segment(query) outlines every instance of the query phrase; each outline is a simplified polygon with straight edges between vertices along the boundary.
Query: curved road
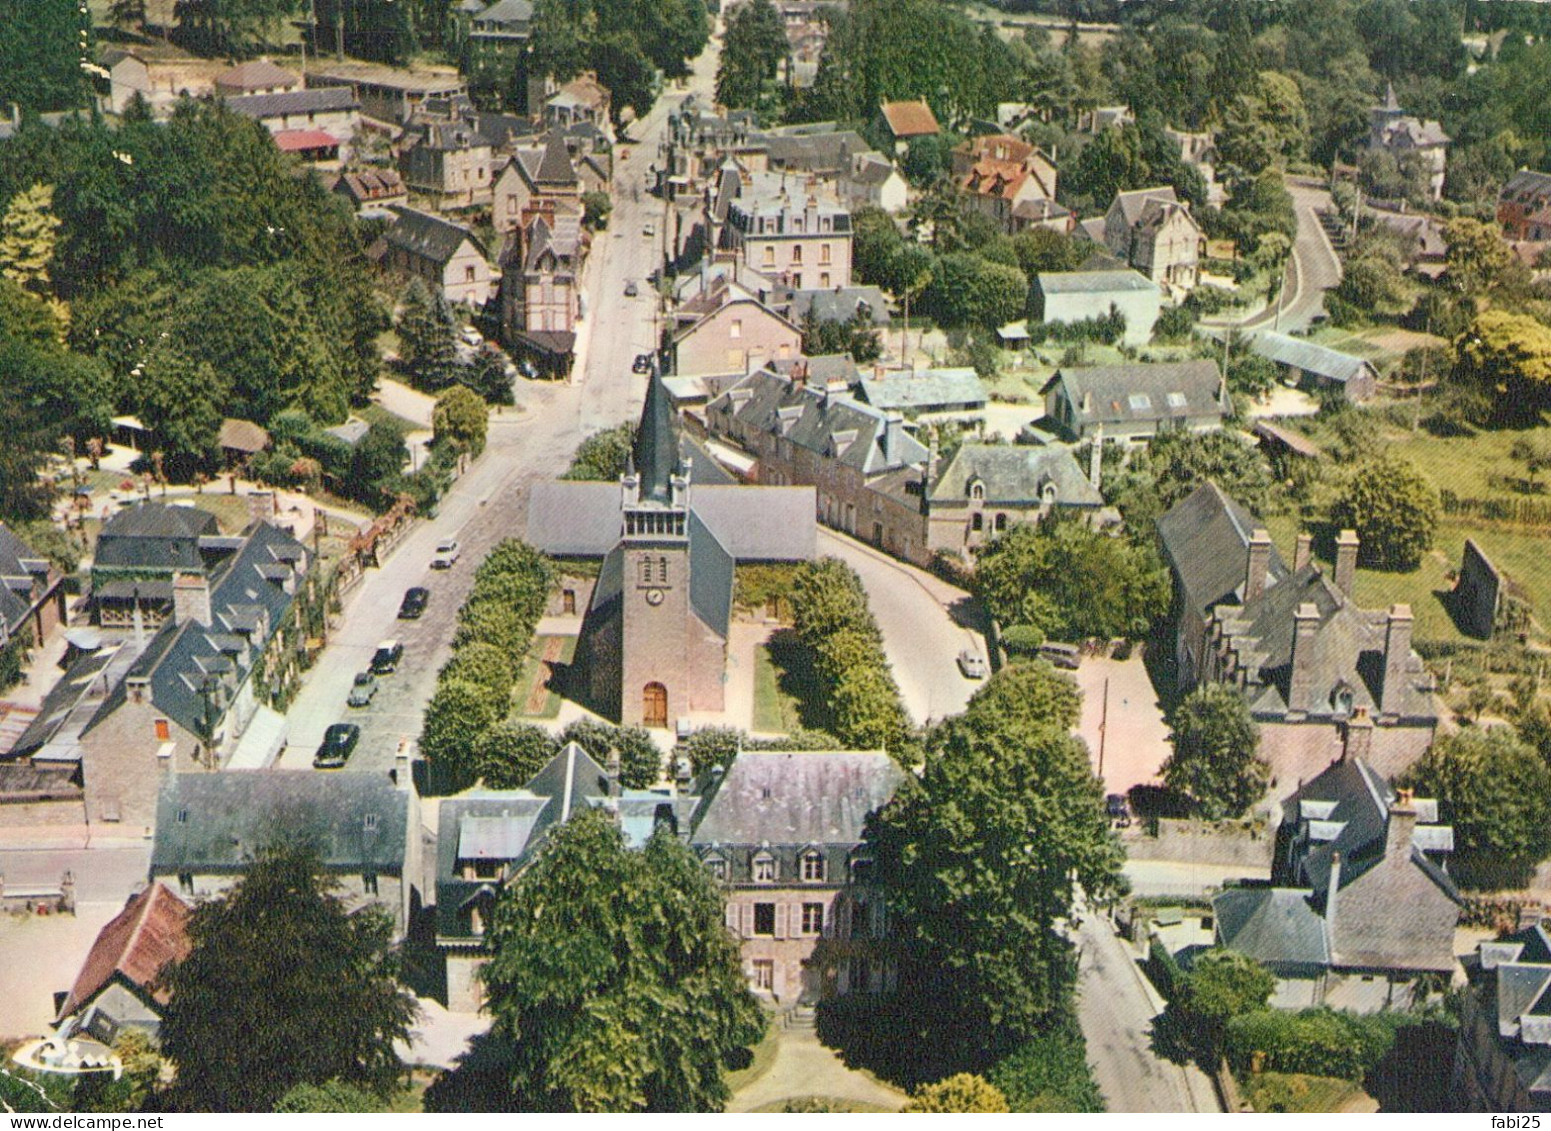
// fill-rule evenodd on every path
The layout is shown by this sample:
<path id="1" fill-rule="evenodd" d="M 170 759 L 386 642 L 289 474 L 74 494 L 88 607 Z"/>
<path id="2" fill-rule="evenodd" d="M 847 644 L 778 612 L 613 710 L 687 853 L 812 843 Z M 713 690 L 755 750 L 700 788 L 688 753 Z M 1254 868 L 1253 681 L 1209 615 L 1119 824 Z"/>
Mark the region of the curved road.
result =
<path id="1" fill-rule="evenodd" d="M 1338 284 L 1342 276 L 1341 264 L 1316 214 L 1332 207 L 1330 194 L 1322 181 L 1288 177 L 1286 186 L 1293 199 L 1297 222 L 1297 232 L 1278 302 L 1238 324 L 1240 330 L 1276 329 L 1284 334 L 1307 330 L 1322 311 L 1324 292 Z"/>

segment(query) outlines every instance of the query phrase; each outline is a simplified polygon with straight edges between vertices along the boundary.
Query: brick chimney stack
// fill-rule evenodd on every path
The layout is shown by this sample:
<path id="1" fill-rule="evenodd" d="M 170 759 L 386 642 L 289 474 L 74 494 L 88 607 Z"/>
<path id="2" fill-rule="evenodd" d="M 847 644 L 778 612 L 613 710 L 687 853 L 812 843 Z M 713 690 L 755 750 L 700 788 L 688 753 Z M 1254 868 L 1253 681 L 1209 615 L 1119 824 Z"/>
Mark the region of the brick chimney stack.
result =
<path id="1" fill-rule="evenodd" d="M 1366 709 L 1359 707 L 1354 709 L 1352 716 L 1346 721 L 1342 753 L 1342 760 L 1350 762 L 1359 759 L 1365 760 L 1370 756 L 1372 742 L 1373 722 Z"/>
<path id="2" fill-rule="evenodd" d="M 1320 622 L 1319 611 L 1313 603 L 1305 602 L 1299 606 L 1294 615 L 1295 629 L 1291 661 L 1291 675 L 1288 707 L 1290 716 L 1302 717 L 1309 710 L 1313 692 L 1313 650 Z"/>
<path id="3" fill-rule="evenodd" d="M 1387 614 L 1384 642 L 1384 674 L 1380 692 L 1380 709 L 1383 714 L 1391 716 L 1398 714 L 1402 707 L 1412 639 L 1413 617 L 1409 604 L 1395 604 L 1390 607 Z"/>
<path id="4" fill-rule="evenodd" d="M 190 572 L 175 574 L 173 582 L 174 614 L 175 624 L 182 625 L 193 621 L 208 627 L 213 619 L 210 591 L 208 578 L 204 574 Z"/>
<path id="5" fill-rule="evenodd" d="M 1272 541 L 1268 531 L 1257 528 L 1252 533 L 1249 541 L 1243 599 L 1243 604 L 1247 605 L 1263 596 L 1267 586 L 1272 550 Z"/>
<path id="6" fill-rule="evenodd" d="M 1401 789 L 1389 807 L 1385 849 L 1385 858 L 1390 860 L 1409 855 L 1418 814 L 1415 807 L 1413 794 L 1410 789 Z"/>
<path id="7" fill-rule="evenodd" d="M 1294 572 L 1300 572 L 1312 562 L 1312 546 L 1313 538 L 1312 534 L 1305 532 L 1298 535 L 1295 552 L 1293 568 Z"/>
<path id="8" fill-rule="evenodd" d="M 1337 589 L 1347 598 L 1352 598 L 1360 543 L 1355 530 L 1342 530 L 1337 539 L 1334 583 Z"/>

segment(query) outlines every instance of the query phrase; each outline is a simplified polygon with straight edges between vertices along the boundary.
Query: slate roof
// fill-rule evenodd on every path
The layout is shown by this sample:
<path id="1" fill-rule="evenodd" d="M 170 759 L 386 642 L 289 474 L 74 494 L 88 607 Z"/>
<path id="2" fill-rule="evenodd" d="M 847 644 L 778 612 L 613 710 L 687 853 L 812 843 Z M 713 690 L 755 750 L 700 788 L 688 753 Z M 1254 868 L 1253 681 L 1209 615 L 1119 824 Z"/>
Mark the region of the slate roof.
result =
<path id="1" fill-rule="evenodd" d="M 41 591 L 47 588 L 51 567 L 48 561 L 38 555 L 4 523 L 0 521 L 0 617 L 13 633 L 31 613 L 34 589 Z"/>
<path id="2" fill-rule="evenodd" d="M 357 107 L 356 99 L 352 88 L 339 86 L 328 86 L 278 93 L 230 97 L 226 99 L 227 106 L 235 112 L 256 120 L 311 113 L 348 111 Z"/>
<path id="3" fill-rule="evenodd" d="M 538 184 L 556 186 L 574 186 L 578 179 L 563 138 L 558 131 L 552 131 L 548 136 L 533 172 L 534 179 Z"/>
<path id="4" fill-rule="evenodd" d="M 1539 207 L 1551 202 L 1551 174 L 1527 169 L 1520 169 L 1512 175 L 1500 190 L 1499 201 L 1506 203 L 1510 202 Z"/>
<path id="5" fill-rule="evenodd" d="M 810 311 L 818 321 L 850 321 L 864 305 L 874 326 L 886 326 L 889 322 L 889 302 L 881 290 L 873 286 L 852 286 L 840 288 L 792 290 L 785 293 L 784 300 L 789 303 L 789 320 L 800 324 Z"/>
<path id="6" fill-rule="evenodd" d="M 1172 185 L 1164 185 L 1119 192 L 1115 196 L 1111 208 L 1118 206 L 1121 219 L 1127 227 L 1132 227 L 1142 222 L 1148 210 L 1149 203 L 1154 201 L 1171 204 L 1178 204 L 1178 197 Z"/>
<path id="7" fill-rule="evenodd" d="M 101 929 L 57 1015 L 61 1020 L 81 1010 L 112 981 L 119 978 L 134 988 L 143 999 L 165 1006 L 170 994 L 154 985 L 164 965 L 181 961 L 192 949 L 186 926 L 192 909 L 161 883 L 152 883 L 129 901 L 125 908 Z"/>
<path id="8" fill-rule="evenodd" d="M 916 372 L 889 370 L 865 377 L 856 385 L 856 394 L 859 399 L 882 411 L 929 412 L 946 409 L 983 408 L 989 398 L 984 386 L 972 368 L 934 368 Z"/>
<path id="9" fill-rule="evenodd" d="M 497 0 L 474 16 L 476 22 L 526 25 L 532 20 L 534 8 L 531 0 Z"/>
<path id="10" fill-rule="evenodd" d="M 693 506 L 687 522 L 690 566 L 690 606 L 700 621 L 722 638 L 726 638 L 729 630 L 734 582 L 734 558 L 720 543 Z"/>
<path id="11" fill-rule="evenodd" d="M 884 752 L 753 752 L 740 753 L 718 783 L 703 799 L 690 839 L 693 845 L 852 845 L 860 843 L 867 815 L 887 802 L 905 779 L 905 772 Z"/>
<path id="12" fill-rule="evenodd" d="M 964 443 L 955 452 L 930 490 L 929 499 L 933 505 L 968 503 L 970 483 L 978 482 L 984 486 L 985 504 L 1036 505 L 1041 502 L 1046 485 L 1054 486 L 1056 503 L 1063 506 L 1102 507 L 1105 501 L 1081 470 L 1069 449 L 1063 446 L 1036 447 Z"/>
<path id="13" fill-rule="evenodd" d="M 437 216 L 400 205 L 395 205 L 390 207 L 398 219 L 384 233 L 384 239 L 390 247 L 400 248 L 444 267 L 467 240 L 482 257 L 487 254 L 483 244 L 469 228 Z"/>
<path id="14" fill-rule="evenodd" d="M 1164 554 L 1184 590 L 1191 609 L 1201 615 L 1217 603 L 1241 597 L 1247 569 L 1248 544 L 1253 531 L 1263 524 L 1209 480 L 1159 518 L 1156 525 Z M 1268 575 L 1272 583 L 1290 573 L 1273 544 Z"/>
<path id="15" fill-rule="evenodd" d="M 1083 270 L 1064 272 L 1040 272 L 1037 277 L 1037 284 L 1042 294 L 1093 294 L 1123 292 L 1159 292 L 1158 285 L 1131 268 L 1117 269 Z"/>
<path id="16" fill-rule="evenodd" d="M 71 765 L 22 760 L 13 762 L 0 761 L 0 797 L 9 802 L 20 802 L 29 800 L 82 799 L 82 788 L 75 780 L 76 768 Z"/>
<path id="17" fill-rule="evenodd" d="M 833 173 L 849 169 L 854 156 L 869 152 L 872 148 L 861 135 L 851 130 L 838 130 L 816 134 L 794 135 L 776 133 L 760 135 L 751 140 L 756 144 L 763 143 L 770 169 L 784 168 L 821 173 Z"/>
<path id="18" fill-rule="evenodd" d="M 1330 964 L 1330 954 L 1324 920 L 1315 909 L 1309 890 L 1256 886 L 1245 886 L 1226 890 L 1213 899 L 1212 904 L 1217 923 L 1217 937 L 1222 945 L 1275 968 L 1302 967 L 1324 968 Z"/>
<path id="19" fill-rule="evenodd" d="M 1278 333 L 1263 331 L 1250 337 L 1250 347 L 1257 355 L 1310 374 L 1343 384 L 1368 372 L 1373 373 L 1373 366 L 1368 360 L 1301 339 Z"/>
<path id="20" fill-rule="evenodd" d="M 167 571 L 176 570 L 201 570 L 205 567 L 197 546 L 200 536 L 219 534 L 219 525 L 214 515 L 198 508 L 173 506 L 161 502 L 145 501 L 119 511 L 109 518 L 100 532 L 94 551 L 94 568 Z"/>
<path id="21" fill-rule="evenodd" d="M 258 853 L 273 843 L 308 844 L 317 849 L 320 865 L 327 871 L 348 874 L 395 874 L 403 871 L 409 833 L 410 793 L 397 787 L 388 774 L 348 770 L 333 772 L 269 770 L 201 772 L 170 775 L 159 792 L 151 866 L 153 877 L 180 874 L 239 874 L 252 864 Z"/>
<path id="22" fill-rule="evenodd" d="M 396 170 L 385 168 L 369 168 L 343 174 L 334 190 L 350 197 L 360 204 L 404 195 L 407 191 L 401 178 Z"/>
<path id="23" fill-rule="evenodd" d="M 1131 363 L 1111 366 L 1061 367 L 1042 388 L 1042 394 L 1061 386 L 1078 425 L 1164 421 L 1225 414 L 1227 409 L 1225 388 L 1216 361 L 1202 360 L 1159 363 Z"/>
<path id="24" fill-rule="evenodd" d="M 81 756 L 80 737 L 140 654 L 140 649 L 129 640 L 116 641 L 78 657 L 45 697 L 37 713 L 9 751 L 12 757 L 32 756 L 39 762 L 79 763 Z"/>
<path id="25" fill-rule="evenodd" d="M 678 418 L 667 391 L 663 388 L 661 370 L 654 365 L 650 375 L 645 399 L 631 454 L 633 471 L 639 476 L 641 499 L 666 503 L 672 498 L 672 478 L 682 470 L 682 457 L 678 441 Z"/>
<path id="26" fill-rule="evenodd" d="M 880 108 L 883 117 L 894 138 L 906 139 L 918 136 L 933 135 L 940 133 L 940 126 L 929 105 L 923 100 L 884 102 Z"/>

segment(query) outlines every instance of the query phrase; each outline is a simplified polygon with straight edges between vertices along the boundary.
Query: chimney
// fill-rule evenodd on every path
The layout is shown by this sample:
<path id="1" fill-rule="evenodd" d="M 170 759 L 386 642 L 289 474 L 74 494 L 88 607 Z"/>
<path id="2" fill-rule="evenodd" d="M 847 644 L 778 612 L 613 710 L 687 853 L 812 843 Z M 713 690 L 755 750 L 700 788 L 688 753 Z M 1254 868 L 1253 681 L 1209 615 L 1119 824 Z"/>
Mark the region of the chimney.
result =
<path id="1" fill-rule="evenodd" d="M 277 505 L 275 491 L 252 491 L 247 497 L 250 520 L 274 523 L 277 513 Z"/>
<path id="2" fill-rule="evenodd" d="M 902 458 L 903 443 L 905 432 L 903 415 L 896 413 L 891 413 L 886 417 L 883 441 L 884 456 L 887 466 L 899 463 Z"/>
<path id="3" fill-rule="evenodd" d="M 1266 591 L 1272 548 L 1272 540 L 1267 530 L 1258 527 L 1252 532 L 1249 542 L 1244 590 L 1242 604 L 1247 605 L 1259 599 Z"/>
<path id="4" fill-rule="evenodd" d="M 1090 391 L 1085 391 L 1082 396 L 1081 401 L 1081 412 L 1085 415 L 1091 414 L 1093 407 L 1092 395 Z"/>
<path id="5" fill-rule="evenodd" d="M 1091 485 L 1096 492 L 1100 489 L 1102 477 L 1103 426 L 1101 422 L 1095 429 L 1090 454 L 1089 480 Z"/>
<path id="6" fill-rule="evenodd" d="M 1358 759 L 1367 760 L 1370 754 L 1372 742 L 1373 722 L 1366 709 L 1359 707 L 1354 709 L 1352 716 L 1346 721 L 1342 753 L 1342 760 L 1349 763 Z"/>
<path id="7" fill-rule="evenodd" d="M 933 429 L 930 439 L 925 481 L 923 485 L 923 496 L 929 495 L 932 486 L 937 479 L 940 455 L 936 430 Z"/>
<path id="8" fill-rule="evenodd" d="M 173 579 L 174 623 L 181 625 L 192 621 L 208 627 L 212 622 L 212 610 L 208 577 L 198 573 L 177 573 Z"/>
<path id="9" fill-rule="evenodd" d="M 1312 562 L 1312 547 L 1313 535 L 1304 531 L 1298 535 L 1295 552 L 1293 569 L 1295 573 L 1301 571 Z"/>
<path id="10" fill-rule="evenodd" d="M 1413 617 L 1409 604 L 1395 604 L 1390 607 L 1387 613 L 1384 642 L 1384 673 L 1380 693 L 1380 711 L 1386 715 L 1397 715 L 1401 707 L 1411 648 Z"/>
<path id="11" fill-rule="evenodd" d="M 1350 598 L 1353 593 L 1359 546 L 1359 540 L 1355 531 L 1347 529 L 1340 532 L 1336 542 L 1335 585 L 1345 597 Z"/>
<path id="12" fill-rule="evenodd" d="M 617 748 L 611 748 L 607 761 L 606 770 L 608 781 L 608 798 L 619 798 L 621 788 L 620 781 L 622 769 L 620 755 Z M 617 813 L 617 804 L 614 811 Z"/>
<path id="13" fill-rule="evenodd" d="M 1331 859 L 1325 905 L 1325 925 L 1327 938 L 1334 939 L 1334 930 L 1338 890 L 1340 885 L 1341 871 L 1341 856 L 1340 852 L 1334 852 Z"/>
<path id="14" fill-rule="evenodd" d="M 1311 603 L 1305 602 L 1298 607 L 1294 615 L 1295 629 L 1291 660 L 1291 674 L 1288 706 L 1290 715 L 1295 713 L 1300 717 L 1308 711 L 1312 697 L 1313 683 L 1313 650 L 1320 619 L 1318 609 Z"/>
<path id="15" fill-rule="evenodd" d="M 1417 822 L 1417 812 L 1415 808 L 1413 794 L 1410 789 L 1401 789 L 1389 806 L 1385 850 L 1386 860 L 1408 857 L 1412 846 L 1414 829 Z"/>

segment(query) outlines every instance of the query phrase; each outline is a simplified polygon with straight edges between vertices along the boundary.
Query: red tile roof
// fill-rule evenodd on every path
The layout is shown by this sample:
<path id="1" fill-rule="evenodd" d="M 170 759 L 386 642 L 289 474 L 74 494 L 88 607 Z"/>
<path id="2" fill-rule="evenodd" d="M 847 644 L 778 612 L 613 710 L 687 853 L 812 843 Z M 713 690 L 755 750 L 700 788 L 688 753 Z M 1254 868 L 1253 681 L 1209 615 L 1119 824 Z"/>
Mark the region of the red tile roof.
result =
<path id="1" fill-rule="evenodd" d="M 281 130 L 273 136 L 278 148 L 286 152 L 294 152 L 325 148 L 337 148 L 341 143 L 330 134 L 321 130 Z"/>
<path id="2" fill-rule="evenodd" d="M 925 101 L 891 101 L 881 105 L 881 111 L 894 138 L 905 138 L 939 134 L 940 127 L 930 107 Z"/>
<path id="3" fill-rule="evenodd" d="M 59 1014 L 62 1019 L 88 1003 L 118 974 L 162 1004 L 168 1000 L 165 991 L 149 989 L 163 966 L 170 961 L 180 961 L 189 953 L 190 943 L 186 930 L 190 908 L 163 885 L 156 882 L 134 897 L 120 914 L 107 924 L 99 934 Z"/>

